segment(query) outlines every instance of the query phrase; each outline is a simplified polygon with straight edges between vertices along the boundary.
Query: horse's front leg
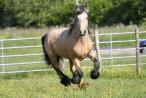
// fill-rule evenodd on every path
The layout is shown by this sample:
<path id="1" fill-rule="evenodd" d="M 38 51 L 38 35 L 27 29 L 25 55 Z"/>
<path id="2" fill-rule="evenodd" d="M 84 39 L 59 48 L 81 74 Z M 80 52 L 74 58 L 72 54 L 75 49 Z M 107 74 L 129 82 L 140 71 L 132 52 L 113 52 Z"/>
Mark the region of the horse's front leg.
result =
<path id="1" fill-rule="evenodd" d="M 99 58 L 97 58 L 93 50 L 88 54 L 88 57 L 94 62 L 94 66 L 92 71 L 91 72 L 91 78 L 93 79 L 97 79 L 98 78 L 100 74 L 99 69 L 100 71 L 100 63 Z"/>
<path id="2" fill-rule="evenodd" d="M 70 66 L 70 71 L 71 71 L 73 75 L 71 81 L 71 82 L 75 84 L 79 84 L 82 77 L 83 77 L 83 73 L 81 69 L 80 71 L 78 68 L 80 65 L 76 62 L 78 61 L 73 60 L 69 60 Z"/>
<path id="3" fill-rule="evenodd" d="M 82 88 L 86 88 L 88 85 L 88 83 L 85 83 L 83 79 L 83 72 L 81 68 L 80 67 L 80 61 L 77 59 L 71 59 L 73 60 L 69 60 L 70 64 L 70 69 L 73 75 L 73 79 L 72 77 L 71 82 L 75 84 L 79 84 L 79 87 Z"/>

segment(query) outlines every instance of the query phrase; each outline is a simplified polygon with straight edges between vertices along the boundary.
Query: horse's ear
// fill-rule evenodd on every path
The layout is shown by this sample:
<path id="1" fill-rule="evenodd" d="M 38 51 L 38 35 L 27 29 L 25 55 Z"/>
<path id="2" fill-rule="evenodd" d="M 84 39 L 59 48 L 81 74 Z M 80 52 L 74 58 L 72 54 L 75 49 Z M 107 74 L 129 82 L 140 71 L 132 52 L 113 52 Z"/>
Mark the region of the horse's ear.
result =
<path id="1" fill-rule="evenodd" d="M 84 8 L 87 9 L 88 9 L 88 0 L 84 0 Z"/>
<path id="2" fill-rule="evenodd" d="M 76 6 L 77 6 L 81 5 L 79 4 L 79 0 L 76 0 Z"/>
<path id="3" fill-rule="evenodd" d="M 88 5 L 86 4 L 84 4 L 84 8 L 87 10 L 88 9 Z"/>
<path id="4" fill-rule="evenodd" d="M 77 16 L 78 6 L 76 5 L 72 12 L 75 16 L 76 14 Z"/>

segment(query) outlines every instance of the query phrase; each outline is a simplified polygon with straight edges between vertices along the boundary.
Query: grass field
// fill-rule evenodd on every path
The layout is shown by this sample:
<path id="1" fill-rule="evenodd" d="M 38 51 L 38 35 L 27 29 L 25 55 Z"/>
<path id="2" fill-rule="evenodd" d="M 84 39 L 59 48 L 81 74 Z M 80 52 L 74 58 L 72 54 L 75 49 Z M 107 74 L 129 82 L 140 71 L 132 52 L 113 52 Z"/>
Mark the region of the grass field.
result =
<path id="1" fill-rule="evenodd" d="M 90 70 L 92 69 L 84 69 L 84 76 L 85 80 L 89 82 L 90 86 L 86 89 L 79 89 L 77 85 L 72 84 L 71 86 L 67 87 L 65 87 L 59 83 L 60 80 L 54 71 L 44 72 L 27 73 L 19 74 L 14 74 L 8 75 L 10 74 L 4 75 L 0 75 L 0 98 L 146 98 L 146 66 L 142 66 L 141 68 L 141 72 L 139 76 L 135 75 L 135 70 L 134 66 L 131 66 L 127 67 L 105 67 L 101 69 L 101 75 L 99 79 L 95 80 L 90 79 Z M 71 73 L 70 72 L 66 70 L 65 73 L 70 77 L 71 77 Z"/>

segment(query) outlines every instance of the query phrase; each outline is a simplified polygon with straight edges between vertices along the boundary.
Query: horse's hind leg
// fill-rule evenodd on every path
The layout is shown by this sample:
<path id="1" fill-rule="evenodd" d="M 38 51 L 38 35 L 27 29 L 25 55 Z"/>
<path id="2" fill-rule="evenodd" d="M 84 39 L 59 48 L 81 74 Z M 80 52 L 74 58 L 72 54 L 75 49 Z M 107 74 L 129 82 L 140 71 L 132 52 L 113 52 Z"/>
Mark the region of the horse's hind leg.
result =
<path id="1" fill-rule="evenodd" d="M 91 78 L 93 79 L 97 79 L 98 78 L 100 74 L 99 71 L 100 67 L 100 63 L 99 59 L 98 59 L 93 51 L 91 51 L 88 55 L 88 56 L 94 63 L 94 67 L 92 71 L 91 72 Z"/>
<path id="2" fill-rule="evenodd" d="M 58 60 L 59 67 L 61 71 L 64 71 L 64 64 L 63 66 L 64 61 L 63 58 L 59 57 L 59 62 Z"/>
<path id="3" fill-rule="evenodd" d="M 56 58 L 59 56 L 51 56 L 50 59 L 51 59 L 52 67 L 54 68 L 58 75 L 61 80 L 60 83 L 64 85 L 65 86 L 67 86 L 71 84 L 70 80 L 61 70 L 59 66 L 60 66 L 60 63 L 58 61 L 59 58 Z"/>

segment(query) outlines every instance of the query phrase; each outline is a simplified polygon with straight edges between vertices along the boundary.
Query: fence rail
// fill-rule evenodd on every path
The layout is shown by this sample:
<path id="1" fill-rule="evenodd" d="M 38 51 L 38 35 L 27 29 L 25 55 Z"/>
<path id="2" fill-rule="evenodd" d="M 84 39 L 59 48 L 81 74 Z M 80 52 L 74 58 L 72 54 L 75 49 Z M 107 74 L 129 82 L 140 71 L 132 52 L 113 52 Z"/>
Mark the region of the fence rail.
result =
<path id="1" fill-rule="evenodd" d="M 31 41 L 36 40 L 40 40 L 40 37 L 35 37 L 37 38 L 26 38 L 8 39 L 1 39 L 0 42 L 0 74 L 9 73 L 15 73 L 28 72 L 41 71 L 45 71 L 52 70 L 47 68 L 46 67 L 42 59 L 41 45 L 37 43 L 36 44 L 28 45 L 16 46 L 9 46 L 9 43 L 14 41 L 14 43 L 17 41 L 26 41 L 30 40 Z M 134 43 L 136 42 L 135 38 L 127 40 L 114 40 L 113 36 L 130 35 L 135 34 L 135 32 L 123 32 L 121 33 L 113 33 L 103 34 L 99 34 L 99 38 L 105 36 L 109 37 L 109 41 L 101 41 L 99 42 L 100 46 L 104 46 L 104 44 L 109 44 L 109 46 L 108 48 L 104 48 L 104 47 L 100 49 L 101 54 L 102 66 L 106 67 L 115 66 L 121 66 L 134 65 L 137 63 L 130 63 L 126 62 L 126 61 L 121 64 L 116 63 L 118 62 L 117 59 L 121 60 L 122 59 L 129 59 L 129 61 L 135 60 L 136 56 L 135 54 L 136 46 L 125 47 L 119 48 L 121 47 L 116 48 L 118 47 L 115 48 L 114 44 L 118 44 L 120 43 L 124 44 L 130 42 L 130 43 Z M 36 48 L 36 52 L 34 53 L 30 53 L 32 52 L 27 53 L 27 51 L 31 50 L 35 50 Z M 145 58 L 146 56 L 146 55 L 140 55 L 140 58 Z M 8 52 L 11 51 L 12 51 L 15 50 L 17 51 L 16 54 L 12 52 Z M 125 54 L 130 51 L 130 53 L 128 54 L 132 54 L 134 55 L 125 55 Z M 140 34 L 146 33 L 146 31 L 141 31 Z M 146 62 L 141 62 L 141 66 L 142 65 L 146 64 Z M 18 49 L 26 49 L 24 50 L 16 50 Z M 90 68 L 88 65 L 87 67 L 83 66 L 86 68 Z M 118 51 L 120 51 L 119 53 L 115 53 Z M 139 39 L 142 40 L 146 40 L 146 39 Z M 27 67 L 25 66 L 28 65 Z M 19 44 L 21 44 L 20 42 Z M 87 58 L 86 60 L 88 60 Z M 133 60 L 130 60 L 131 59 Z M 109 61 L 106 61 L 107 60 Z"/>

